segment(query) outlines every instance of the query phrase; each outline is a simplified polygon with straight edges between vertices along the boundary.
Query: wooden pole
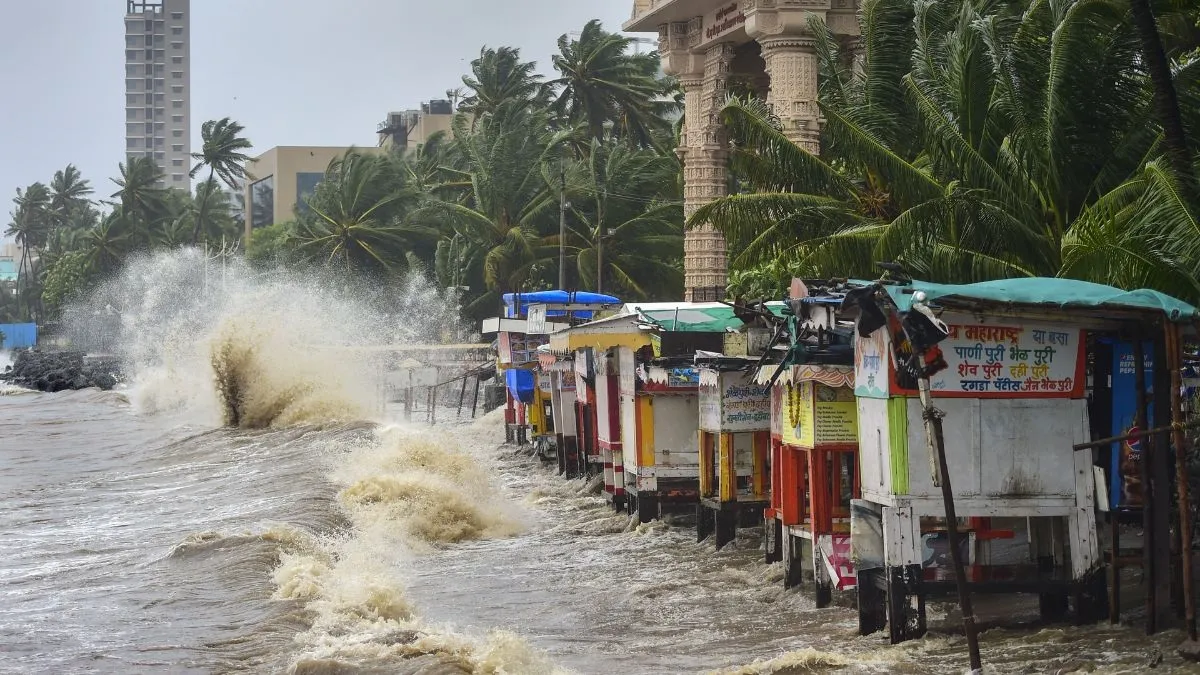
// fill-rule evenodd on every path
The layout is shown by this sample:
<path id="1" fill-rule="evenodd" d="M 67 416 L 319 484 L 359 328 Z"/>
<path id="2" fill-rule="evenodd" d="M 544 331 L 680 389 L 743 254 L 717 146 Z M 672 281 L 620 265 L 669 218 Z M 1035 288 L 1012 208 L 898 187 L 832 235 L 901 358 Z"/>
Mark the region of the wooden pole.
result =
<path id="1" fill-rule="evenodd" d="M 460 389 L 460 394 L 456 416 L 461 417 L 465 396 L 468 375 L 464 374 L 462 377 L 462 381 Z"/>
<path id="2" fill-rule="evenodd" d="M 1193 588 L 1189 486 L 1186 458 L 1186 442 L 1183 431 L 1181 357 L 1182 347 L 1178 325 L 1166 322 L 1166 348 L 1171 380 L 1171 412 L 1176 464 L 1176 478 L 1178 494 L 1179 528 L 1186 624 L 1189 640 L 1196 642 L 1197 634 Z"/>
<path id="3" fill-rule="evenodd" d="M 919 389 L 926 429 L 937 464 L 946 518 L 946 525 L 950 551 L 955 573 L 956 585 L 962 616 L 962 621 L 969 652 L 970 666 L 973 673 L 981 671 L 982 667 L 977 630 L 960 543 L 953 493 L 944 444 L 942 421 L 943 413 L 933 407 L 929 378 L 922 376 L 919 381 Z M 927 364 L 923 355 L 918 358 L 923 373 Z"/>
<path id="4" fill-rule="evenodd" d="M 1172 570 L 1178 540 L 1172 526 L 1173 516 L 1171 500 L 1174 490 L 1171 478 L 1171 432 L 1167 431 L 1154 436 L 1150 466 L 1152 485 L 1150 492 L 1153 499 L 1154 524 L 1153 557 L 1156 566 L 1155 577 L 1159 582 L 1154 588 L 1158 613 L 1157 626 L 1164 627 L 1175 617 L 1182 618 L 1182 605 L 1172 601 L 1181 591 L 1182 579 Z M 1154 351 L 1151 361 L 1153 419 L 1168 424 L 1172 416 L 1169 409 L 1171 403 L 1169 364 L 1161 327 L 1157 326 L 1157 339 L 1153 340 Z"/>
<path id="5" fill-rule="evenodd" d="M 473 420 L 477 413 L 477 405 L 479 393 L 480 383 L 479 373 L 475 374 L 474 392 L 472 402 L 471 416 Z"/>
<path id="6" fill-rule="evenodd" d="M 933 404 L 929 378 L 925 375 L 927 364 L 923 353 L 917 353 L 918 346 L 900 323 L 912 348 L 918 355 L 918 363 L 921 369 L 918 385 L 926 431 L 930 442 L 931 462 L 936 459 L 937 478 L 941 488 L 946 519 L 946 526 L 965 636 L 968 648 L 971 673 L 981 672 L 982 666 L 978 640 L 978 632 L 969 589 L 965 566 L 960 548 L 960 537 L 957 525 L 957 517 L 946 455 L 942 422 L 943 413 L 935 408 Z M 914 310 L 924 302 L 924 292 L 913 297 Z M 884 292 L 884 302 L 891 302 Z"/>
<path id="7" fill-rule="evenodd" d="M 1147 635 L 1156 633 L 1157 608 L 1154 587 L 1156 582 L 1153 555 L 1153 534 L 1154 530 L 1152 501 L 1149 492 L 1151 484 L 1150 459 L 1152 454 L 1153 435 L 1145 435 L 1142 441 L 1142 451 L 1139 465 L 1142 488 L 1143 530 L 1143 567 L 1147 588 L 1145 603 L 1146 617 L 1145 631 Z M 1135 376 L 1135 393 L 1136 403 L 1135 420 L 1139 430 L 1147 428 L 1147 408 L 1145 359 L 1143 339 L 1140 335 L 1133 340 L 1133 349 Z"/>
<path id="8" fill-rule="evenodd" d="M 411 421 L 411 419 L 413 408 L 413 388 L 411 384 L 411 371 L 409 377 L 409 382 L 405 389 L 404 398 L 404 417 L 405 421 Z"/>
<path id="9" fill-rule="evenodd" d="M 1078 451 L 1087 450 L 1108 445 L 1126 440 L 1139 439 L 1156 434 L 1172 430 L 1176 427 L 1173 425 L 1165 425 L 1142 431 L 1134 432 L 1074 445 L 1073 450 Z M 1178 425 L 1183 429 L 1191 429 L 1200 426 L 1200 419 Z"/>
<path id="10" fill-rule="evenodd" d="M 437 386 L 436 384 L 430 389 L 429 406 L 429 423 L 431 426 L 436 424 L 436 415 L 437 393 Z"/>

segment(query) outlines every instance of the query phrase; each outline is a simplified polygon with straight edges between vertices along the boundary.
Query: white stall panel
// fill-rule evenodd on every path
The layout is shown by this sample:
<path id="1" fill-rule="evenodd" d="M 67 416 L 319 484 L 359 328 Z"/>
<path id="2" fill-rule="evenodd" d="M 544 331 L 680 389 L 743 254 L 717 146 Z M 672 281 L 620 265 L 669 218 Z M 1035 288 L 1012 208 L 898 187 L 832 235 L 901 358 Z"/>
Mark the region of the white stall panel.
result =
<path id="1" fill-rule="evenodd" d="M 982 494 L 990 496 L 1069 496 L 1075 494 L 1075 459 L 1072 445 L 1083 442 L 1080 431 L 1086 427 L 1086 399 L 994 399 L 981 401 L 981 466 Z"/>
<path id="2" fill-rule="evenodd" d="M 698 444 L 698 401 L 696 396 L 655 396 L 652 400 L 652 407 L 654 411 L 654 436 L 656 455 L 656 465 L 660 467 L 699 467 Z"/>
<path id="3" fill-rule="evenodd" d="M 637 425 L 636 404 L 636 373 L 634 355 L 631 349 L 624 347 L 617 348 L 615 361 L 618 369 L 619 411 L 620 418 L 623 459 L 626 474 L 631 478 L 637 474 L 638 460 L 639 432 Z"/>
<path id="4" fill-rule="evenodd" d="M 857 399 L 860 448 L 859 454 L 860 476 L 860 484 L 864 494 L 883 494 L 891 492 L 891 464 L 888 407 L 888 399 L 865 398 L 861 397 Z"/>
<path id="5" fill-rule="evenodd" d="M 576 400 L 575 389 L 559 391 L 557 402 L 558 406 L 556 412 L 556 429 L 560 429 L 563 434 L 567 436 L 577 436 L 575 406 Z"/>
<path id="6" fill-rule="evenodd" d="M 942 423 L 945 447 L 953 491 L 956 497 L 980 495 L 980 400 L 967 398 L 941 398 L 936 400 L 936 407 L 945 413 Z M 941 496 L 941 487 L 934 487 L 930 470 L 928 437 L 922 417 L 922 407 L 919 398 L 908 399 L 909 471 L 910 488 L 909 494 L 916 496 Z"/>

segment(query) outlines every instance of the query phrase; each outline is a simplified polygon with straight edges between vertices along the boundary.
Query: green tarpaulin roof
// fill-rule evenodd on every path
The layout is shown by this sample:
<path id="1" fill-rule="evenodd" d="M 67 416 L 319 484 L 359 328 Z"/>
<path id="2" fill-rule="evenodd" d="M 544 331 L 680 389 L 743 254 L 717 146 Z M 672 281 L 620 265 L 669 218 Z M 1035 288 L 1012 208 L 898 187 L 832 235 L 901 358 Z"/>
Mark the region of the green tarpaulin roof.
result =
<path id="1" fill-rule="evenodd" d="M 710 306 L 690 307 L 682 305 L 677 309 L 639 309 L 641 314 L 661 326 L 664 330 L 683 332 L 725 332 L 729 329 L 738 330 L 744 323 L 735 316 L 733 308 L 728 306 Z M 780 302 L 768 303 L 768 309 L 777 316 L 781 316 L 785 305 Z"/>
<path id="2" fill-rule="evenodd" d="M 1075 280 L 1055 278 L 1018 278 L 959 285 L 949 285 L 915 281 L 903 286 L 885 286 L 901 311 L 909 311 L 914 290 L 924 291 L 929 302 L 942 298 L 953 298 L 995 303 L 1008 303 L 1026 305 L 1048 305 L 1063 308 L 1116 308 L 1120 309 L 1162 311 L 1172 321 L 1190 321 L 1200 316 L 1200 312 L 1192 305 L 1154 290 L 1144 289 L 1126 291 L 1110 286 Z"/>

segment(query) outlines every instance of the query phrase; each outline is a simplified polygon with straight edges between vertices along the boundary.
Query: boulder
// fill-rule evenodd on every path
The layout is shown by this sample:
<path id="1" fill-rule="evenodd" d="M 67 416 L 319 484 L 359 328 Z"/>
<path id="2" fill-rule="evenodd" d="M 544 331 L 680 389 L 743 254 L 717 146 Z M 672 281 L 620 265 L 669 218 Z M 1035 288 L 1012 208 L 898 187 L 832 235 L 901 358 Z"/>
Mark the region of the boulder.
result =
<path id="1" fill-rule="evenodd" d="M 24 350 L 15 352 L 15 362 L 0 375 L 0 381 L 47 392 L 93 388 L 109 390 L 116 385 L 120 378 L 119 364 L 113 360 L 88 360 L 83 352 Z"/>

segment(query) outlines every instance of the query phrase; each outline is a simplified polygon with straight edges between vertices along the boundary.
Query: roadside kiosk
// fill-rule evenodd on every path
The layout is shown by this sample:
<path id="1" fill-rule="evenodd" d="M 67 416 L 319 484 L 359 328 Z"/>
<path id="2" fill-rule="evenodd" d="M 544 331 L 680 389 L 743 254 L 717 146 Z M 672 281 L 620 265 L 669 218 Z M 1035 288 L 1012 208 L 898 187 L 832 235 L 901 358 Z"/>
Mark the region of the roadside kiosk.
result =
<path id="1" fill-rule="evenodd" d="M 1196 309 L 1152 291 L 1127 292 L 1101 285 L 1062 279 L 1025 278 L 955 286 L 922 282 L 866 283 L 853 302 L 848 295 L 842 310 L 856 319 L 855 392 L 858 402 L 861 498 L 852 505 L 852 545 L 857 577 L 861 633 L 888 627 L 892 643 L 919 636 L 925 629 L 925 598 L 953 592 L 961 580 L 972 593 L 1037 593 L 1044 619 L 1061 618 L 1073 604 L 1077 621 L 1092 621 L 1106 610 L 1105 579 L 1096 520 L 1096 487 L 1106 483 L 1099 448 L 1110 446 L 1093 433 L 1093 421 L 1111 415 L 1100 394 L 1112 385 L 1091 380 L 1087 363 L 1099 340 L 1167 332 L 1172 321 L 1195 320 Z M 1169 564 L 1166 505 L 1149 528 L 1159 530 L 1160 561 L 1148 564 L 1147 573 Z M 1157 483 L 1160 496 L 1170 494 L 1165 469 Z M 959 532 L 957 551 L 951 548 L 951 526 Z M 919 387 L 928 385 L 929 404 L 923 404 Z M 937 447 L 944 448 L 944 472 L 939 465 Z M 948 522 L 946 509 L 953 508 L 956 518 Z M 1159 577 L 1165 593 L 1167 573 Z M 1164 452 L 1155 460 L 1166 466 Z"/>

